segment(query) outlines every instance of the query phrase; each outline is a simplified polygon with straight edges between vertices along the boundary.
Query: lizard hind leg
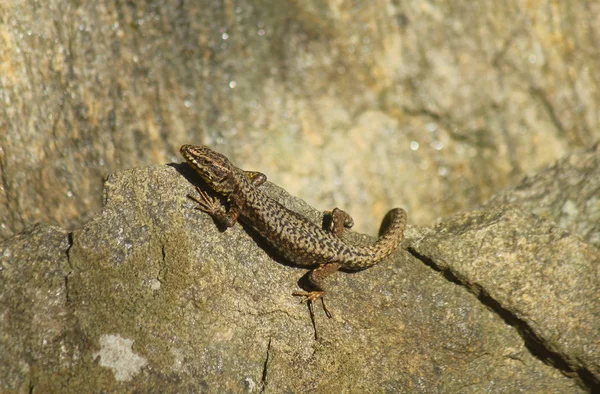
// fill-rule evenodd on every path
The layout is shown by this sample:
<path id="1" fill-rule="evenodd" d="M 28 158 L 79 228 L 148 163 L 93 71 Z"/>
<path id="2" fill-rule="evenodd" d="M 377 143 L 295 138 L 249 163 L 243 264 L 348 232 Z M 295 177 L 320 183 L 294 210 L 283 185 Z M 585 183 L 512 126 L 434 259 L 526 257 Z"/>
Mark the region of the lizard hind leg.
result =
<path id="1" fill-rule="evenodd" d="M 323 285 L 324 279 L 338 270 L 342 266 L 337 263 L 329 263 L 327 264 L 323 264 L 309 272 L 307 279 L 312 290 L 310 291 L 296 292 L 292 294 L 295 296 L 305 297 L 301 302 L 313 302 L 321 298 L 322 305 L 327 317 L 331 318 L 331 314 L 325 304 L 324 299 L 325 290 Z"/>
<path id="2" fill-rule="evenodd" d="M 346 212 L 336 207 L 330 212 L 325 212 L 331 216 L 330 221 L 327 227 L 327 230 L 334 234 L 338 236 L 342 234 L 346 229 L 350 229 L 354 224 L 353 218 Z"/>

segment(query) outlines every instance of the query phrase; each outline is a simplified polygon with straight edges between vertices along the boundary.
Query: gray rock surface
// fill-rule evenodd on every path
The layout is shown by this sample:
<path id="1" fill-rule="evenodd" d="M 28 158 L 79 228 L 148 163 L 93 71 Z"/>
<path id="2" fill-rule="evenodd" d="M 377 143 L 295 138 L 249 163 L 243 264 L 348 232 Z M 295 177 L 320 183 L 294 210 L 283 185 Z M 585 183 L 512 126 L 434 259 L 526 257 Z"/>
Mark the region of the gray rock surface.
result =
<path id="1" fill-rule="evenodd" d="M 521 209 L 551 220 L 562 228 L 578 235 L 591 244 L 600 247 L 600 143 L 587 150 L 574 153 L 560 160 L 548 168 L 523 180 L 519 185 L 499 193 L 486 203 L 486 207 L 513 205 Z"/>
<path id="2" fill-rule="evenodd" d="M 68 304 L 67 283 L 71 269 L 68 258 L 69 236 L 64 230 L 53 226 L 38 225 L 0 244 L 0 392 L 31 393 L 39 376 L 47 380 L 78 363 L 83 350 L 80 345 L 86 340 L 77 330 L 72 311 Z"/>
<path id="3" fill-rule="evenodd" d="M 578 373 L 580 377 L 600 387 L 600 297 L 600 251 L 593 246 L 583 242 L 578 236 L 569 234 L 551 222 L 516 209 L 500 207 L 463 214 L 443 222 L 426 235 L 422 241 L 413 243 L 411 249 L 417 256 L 448 275 L 461 285 L 466 287 L 517 329 L 534 352 L 568 372 Z"/>
<path id="4" fill-rule="evenodd" d="M 0 350 L 5 361 L 0 370 L 1 391 L 14 392 L 132 392 L 309 392 L 570 393 L 586 392 L 597 388 L 597 300 L 582 298 L 598 292 L 598 251 L 550 223 L 512 208 L 497 207 L 460 216 L 431 229 L 409 228 L 404 246 L 385 261 L 371 269 L 353 274 L 338 273 L 330 282 L 327 302 L 335 317 L 328 319 L 315 307 L 319 337 L 316 341 L 307 308 L 291 295 L 304 271 L 287 265 L 240 225 L 221 233 L 210 217 L 195 210 L 185 195 L 194 191 L 186 164 L 133 169 L 112 175 L 105 184 L 105 209 L 72 235 L 56 227 L 40 226 L 3 242 L 0 252 Z M 268 182 L 264 187 L 268 194 L 319 223 L 320 213 Z M 350 233 L 348 240 L 360 243 L 370 241 L 368 237 Z"/>
<path id="5" fill-rule="evenodd" d="M 594 2 L 486 2 L 351 2 L 142 2 L 28 0 L 2 3 L 0 15 L 0 215 L 0 361 L 0 392 L 309 392 L 570 393 L 599 391 L 599 152 L 598 146 L 570 156 L 496 196 L 479 210 L 456 215 L 431 228 L 410 227 L 402 249 L 378 266 L 360 273 L 335 275 L 327 299 L 335 318 L 327 320 L 317 307 L 317 341 L 306 307 L 291 295 L 304 271 L 288 265 L 239 225 L 223 233 L 184 196 L 192 190 L 184 166 L 141 167 L 178 159 L 176 153 L 182 143 L 208 143 L 246 169 L 259 169 L 284 188 L 324 210 L 339 206 L 352 213 L 360 230 L 374 233 L 380 219 L 393 205 L 407 208 L 410 224 L 428 224 L 438 217 L 469 210 L 528 173 L 600 138 L 597 22 L 600 9 Z M 269 194 L 319 223 L 320 213 L 269 183 Z M 350 233 L 350 242 L 367 243 L 370 238 Z"/>
<path id="6" fill-rule="evenodd" d="M 599 28 L 600 8 L 595 1 L 528 1 L 479 2 L 475 7 L 470 0 L 424 3 L 420 0 L 371 2 L 289 1 L 183 1 L 117 2 L 110 0 L 3 0 L 0 20 L 0 237 L 6 238 L 38 222 L 53 223 L 69 230 L 80 227 L 102 209 L 102 185 L 105 177 L 117 170 L 175 161 L 180 144 L 205 142 L 243 166 L 262 171 L 292 194 L 324 209 L 339 206 L 354 214 L 358 230 L 372 234 L 389 206 L 403 205 L 411 214 L 413 224 L 430 225 L 434 220 L 480 204 L 491 195 L 570 152 L 600 140 Z"/>

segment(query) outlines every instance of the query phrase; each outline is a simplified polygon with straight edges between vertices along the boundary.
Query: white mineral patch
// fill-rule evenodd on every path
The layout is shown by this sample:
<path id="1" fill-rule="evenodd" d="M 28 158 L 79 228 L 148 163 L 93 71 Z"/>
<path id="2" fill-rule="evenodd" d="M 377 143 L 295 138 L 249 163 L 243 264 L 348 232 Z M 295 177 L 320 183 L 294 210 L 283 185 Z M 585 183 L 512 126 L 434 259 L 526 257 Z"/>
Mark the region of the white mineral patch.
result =
<path id="1" fill-rule="evenodd" d="M 99 365 L 103 367 L 107 367 L 112 369 L 117 381 L 129 381 L 147 364 L 147 360 L 135 354 L 132 350 L 133 340 L 123 338 L 117 335 L 103 335 L 99 341 L 101 347 L 100 351 L 93 354 L 94 358 L 100 357 Z"/>

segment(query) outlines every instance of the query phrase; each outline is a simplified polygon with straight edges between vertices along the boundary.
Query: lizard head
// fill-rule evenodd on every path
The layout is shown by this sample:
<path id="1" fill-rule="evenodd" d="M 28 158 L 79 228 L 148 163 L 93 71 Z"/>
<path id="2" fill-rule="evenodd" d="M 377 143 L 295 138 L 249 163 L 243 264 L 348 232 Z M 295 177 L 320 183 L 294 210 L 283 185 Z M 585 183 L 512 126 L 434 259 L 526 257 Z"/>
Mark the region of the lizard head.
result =
<path id="1" fill-rule="evenodd" d="M 180 152 L 188 163 L 203 179 L 211 188 L 220 193 L 230 192 L 232 188 L 231 175 L 235 172 L 236 168 L 225 156 L 205 146 L 184 145 L 180 148 Z"/>

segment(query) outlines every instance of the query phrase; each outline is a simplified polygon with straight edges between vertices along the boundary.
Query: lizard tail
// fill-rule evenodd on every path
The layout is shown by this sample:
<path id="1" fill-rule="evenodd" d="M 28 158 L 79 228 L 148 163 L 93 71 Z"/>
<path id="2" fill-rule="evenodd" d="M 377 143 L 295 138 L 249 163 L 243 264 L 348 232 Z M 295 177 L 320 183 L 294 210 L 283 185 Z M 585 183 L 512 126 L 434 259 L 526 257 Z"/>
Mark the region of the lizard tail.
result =
<path id="1" fill-rule="evenodd" d="M 407 218 L 406 211 L 400 208 L 395 208 L 388 212 L 382 221 L 379 233 L 379 237 L 374 244 L 367 246 L 354 248 L 354 258 L 346 260 L 343 268 L 354 270 L 363 270 L 375 265 L 381 260 L 391 254 L 398 246 L 403 239 Z"/>
<path id="2" fill-rule="evenodd" d="M 398 247 L 404 236 L 404 231 L 407 220 L 407 214 L 405 210 L 401 208 L 395 208 L 388 212 L 382 221 L 379 232 L 379 238 L 371 247 L 374 256 L 373 261 L 373 265 L 390 254 Z"/>
<path id="3" fill-rule="evenodd" d="M 380 228 L 379 237 L 376 242 L 368 246 L 356 247 L 352 247 L 352 251 L 353 257 L 345 260 L 342 268 L 359 271 L 366 269 L 375 265 L 381 260 L 389 255 L 398 247 L 404 236 L 404 230 L 406 225 L 407 217 L 406 211 L 400 208 L 396 208 L 389 211 L 384 218 Z"/>

